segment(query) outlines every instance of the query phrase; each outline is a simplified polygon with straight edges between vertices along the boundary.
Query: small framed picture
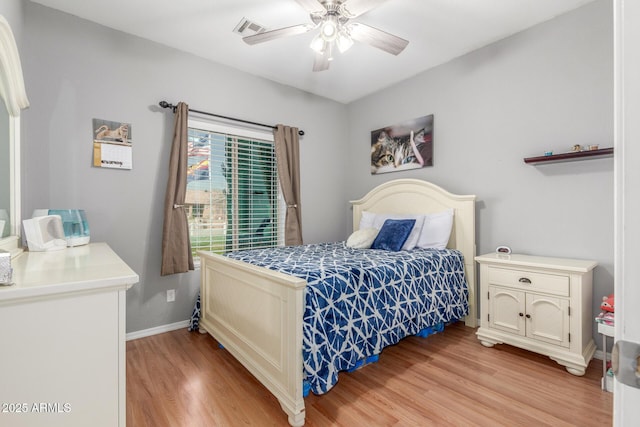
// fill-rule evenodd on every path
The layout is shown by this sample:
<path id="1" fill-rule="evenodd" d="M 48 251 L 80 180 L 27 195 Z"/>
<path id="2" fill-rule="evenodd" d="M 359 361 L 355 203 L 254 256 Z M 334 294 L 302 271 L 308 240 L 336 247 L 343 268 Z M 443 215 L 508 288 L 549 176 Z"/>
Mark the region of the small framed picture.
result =
<path id="1" fill-rule="evenodd" d="M 92 166 L 101 168 L 122 169 L 128 170 L 132 169 L 132 143 L 131 124 L 93 118 L 93 159 Z"/>

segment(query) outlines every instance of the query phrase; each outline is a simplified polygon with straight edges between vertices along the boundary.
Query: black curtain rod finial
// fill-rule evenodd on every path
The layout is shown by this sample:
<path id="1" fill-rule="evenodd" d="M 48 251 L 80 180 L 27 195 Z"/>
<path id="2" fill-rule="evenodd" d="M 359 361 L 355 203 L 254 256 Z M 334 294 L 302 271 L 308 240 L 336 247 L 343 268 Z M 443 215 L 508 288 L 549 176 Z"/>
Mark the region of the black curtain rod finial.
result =
<path id="1" fill-rule="evenodd" d="M 177 106 L 173 106 L 175 105 L 169 103 L 166 101 L 160 101 L 159 104 L 160 107 L 165 108 L 171 108 L 174 113 L 176 112 L 177 108 Z"/>

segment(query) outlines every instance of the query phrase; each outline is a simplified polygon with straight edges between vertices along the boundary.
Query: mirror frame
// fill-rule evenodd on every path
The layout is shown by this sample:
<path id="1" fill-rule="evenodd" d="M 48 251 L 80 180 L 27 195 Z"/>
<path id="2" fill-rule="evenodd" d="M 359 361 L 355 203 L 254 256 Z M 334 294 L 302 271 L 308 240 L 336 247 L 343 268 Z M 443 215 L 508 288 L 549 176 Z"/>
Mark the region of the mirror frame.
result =
<path id="1" fill-rule="evenodd" d="M 26 94 L 21 64 L 16 43 L 10 26 L 4 16 L 0 15 L 0 96 L 4 101 L 9 116 L 10 178 L 10 208 L 11 236 L 0 239 L 0 249 L 10 250 L 13 257 L 21 252 L 20 232 L 21 228 L 21 211 L 20 172 L 20 111 L 30 105 Z"/>

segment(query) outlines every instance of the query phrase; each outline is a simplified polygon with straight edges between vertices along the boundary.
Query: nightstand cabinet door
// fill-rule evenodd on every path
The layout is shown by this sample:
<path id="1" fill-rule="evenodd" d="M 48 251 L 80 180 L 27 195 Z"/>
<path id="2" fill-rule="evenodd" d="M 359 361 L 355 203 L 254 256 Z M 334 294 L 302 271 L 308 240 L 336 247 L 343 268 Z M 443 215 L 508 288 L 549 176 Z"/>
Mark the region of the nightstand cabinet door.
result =
<path id="1" fill-rule="evenodd" d="M 488 312 L 489 327 L 495 329 L 514 334 L 524 336 L 526 335 L 525 326 L 525 319 L 526 301 L 524 292 L 506 288 L 493 286 L 489 286 L 489 292 L 488 296 L 489 302 L 489 314 Z"/>
<path id="2" fill-rule="evenodd" d="M 569 347 L 569 301 L 566 299 L 534 294 L 526 294 L 526 316 L 527 321 L 526 330 L 526 336 L 530 338 L 548 343 L 565 347 Z"/>

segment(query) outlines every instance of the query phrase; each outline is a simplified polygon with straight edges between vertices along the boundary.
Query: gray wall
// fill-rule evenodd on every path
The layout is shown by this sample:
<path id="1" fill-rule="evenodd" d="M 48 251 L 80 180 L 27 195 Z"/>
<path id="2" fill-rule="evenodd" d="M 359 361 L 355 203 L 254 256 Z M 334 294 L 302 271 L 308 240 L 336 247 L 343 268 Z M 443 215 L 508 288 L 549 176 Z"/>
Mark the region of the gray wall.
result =
<path id="1" fill-rule="evenodd" d="M 598 144 L 602 147 L 613 146 L 613 68 L 612 9 L 610 0 L 599 0 L 584 7 L 462 57 L 349 105 L 350 141 L 350 162 L 353 166 L 347 181 L 349 197 L 356 197 L 379 182 L 408 176 L 432 181 L 457 194 L 477 194 L 477 254 L 492 252 L 499 245 L 508 245 L 517 253 L 596 260 L 593 312 L 598 314 L 600 296 L 613 292 L 613 159 L 605 159 L 540 166 L 525 165 L 522 158 L 541 155 L 546 149 L 565 153 L 575 144 Z M 369 170 L 370 131 L 405 120 L 434 113 L 434 166 L 418 170 L 371 176 Z"/>
<path id="2" fill-rule="evenodd" d="M 160 277 L 162 212 L 174 115 L 156 106 L 159 101 L 184 101 L 194 108 L 266 123 L 283 123 L 303 128 L 307 134 L 301 139 L 303 236 L 305 242 L 343 239 L 345 201 L 344 184 L 347 168 L 346 160 L 334 154 L 341 151 L 347 130 L 346 106 L 234 70 L 173 49 L 100 26 L 29 2 L 26 8 L 23 57 L 25 80 L 32 106 L 23 113 L 23 215 L 30 216 L 34 208 L 83 208 L 87 211 L 92 241 L 106 241 L 140 276 L 140 282 L 127 293 L 127 331 L 137 331 L 185 320 L 190 316 L 199 284 L 199 272 Z M 132 123 L 133 169 L 129 171 L 92 168 L 92 118 Z M 167 304 L 165 290 L 176 288 L 176 302 Z"/>

